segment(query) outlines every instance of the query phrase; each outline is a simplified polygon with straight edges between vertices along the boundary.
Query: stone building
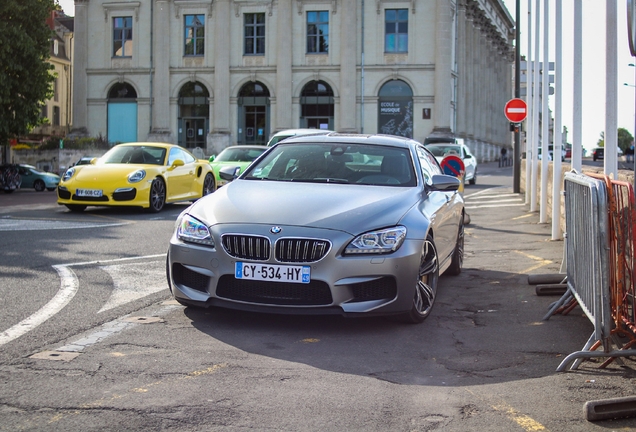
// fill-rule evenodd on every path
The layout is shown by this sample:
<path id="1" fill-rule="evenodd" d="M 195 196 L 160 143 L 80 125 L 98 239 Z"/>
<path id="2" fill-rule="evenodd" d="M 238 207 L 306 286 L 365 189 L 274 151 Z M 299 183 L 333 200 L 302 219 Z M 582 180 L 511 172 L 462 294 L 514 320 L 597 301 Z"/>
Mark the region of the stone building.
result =
<path id="1" fill-rule="evenodd" d="M 52 136 L 57 137 L 64 137 L 70 130 L 72 122 L 72 79 L 73 73 L 72 69 L 73 61 L 73 27 L 74 19 L 58 11 L 52 11 L 50 16 L 47 20 L 47 25 L 55 32 L 50 41 L 50 56 L 48 60 L 53 66 L 53 73 L 55 77 L 53 84 L 53 97 L 45 102 L 41 110 L 41 117 L 46 118 L 46 123 L 33 129 L 27 137 L 21 137 L 21 142 L 30 141 L 40 142 Z"/>
<path id="2" fill-rule="evenodd" d="M 74 133 L 108 137 L 109 142 L 138 141 L 169 141 L 210 155 L 229 145 L 263 143 L 278 130 L 302 127 L 323 128 L 344 132 L 385 133 L 407 136 L 423 141 L 431 133 L 452 134 L 464 138 L 481 160 L 495 159 L 501 145 L 510 145 L 511 137 L 502 107 L 512 94 L 512 46 L 514 21 L 501 0 L 75 0 Z"/>

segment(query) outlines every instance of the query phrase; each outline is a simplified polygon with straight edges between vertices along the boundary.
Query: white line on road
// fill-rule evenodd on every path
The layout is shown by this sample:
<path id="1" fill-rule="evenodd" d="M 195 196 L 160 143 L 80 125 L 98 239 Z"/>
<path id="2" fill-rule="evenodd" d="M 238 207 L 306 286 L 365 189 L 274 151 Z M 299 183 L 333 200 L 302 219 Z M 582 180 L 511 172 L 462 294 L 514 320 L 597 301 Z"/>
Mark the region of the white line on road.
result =
<path id="1" fill-rule="evenodd" d="M 155 258 L 165 256 L 166 254 L 153 255 L 136 257 L 131 257 L 109 260 L 103 260 L 57 265 L 52 266 L 59 274 L 61 281 L 61 285 L 60 289 L 52 299 L 45 305 L 29 317 L 8 329 L 0 334 L 0 346 L 5 344 L 25 334 L 34 329 L 55 315 L 67 305 L 77 293 L 79 285 L 76 275 L 70 267 L 89 265 Z"/>

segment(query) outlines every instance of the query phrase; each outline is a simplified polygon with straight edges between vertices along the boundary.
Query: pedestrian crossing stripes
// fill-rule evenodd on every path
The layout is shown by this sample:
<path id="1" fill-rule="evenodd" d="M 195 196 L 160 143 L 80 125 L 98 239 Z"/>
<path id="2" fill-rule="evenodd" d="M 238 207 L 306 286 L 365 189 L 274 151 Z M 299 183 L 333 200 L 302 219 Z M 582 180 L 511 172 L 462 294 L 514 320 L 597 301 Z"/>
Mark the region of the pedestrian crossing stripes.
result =
<path id="1" fill-rule="evenodd" d="M 508 193 L 509 189 L 507 188 L 490 188 L 464 197 L 465 201 L 465 208 L 468 210 L 472 209 L 487 208 L 515 207 L 526 206 L 523 194 Z"/>

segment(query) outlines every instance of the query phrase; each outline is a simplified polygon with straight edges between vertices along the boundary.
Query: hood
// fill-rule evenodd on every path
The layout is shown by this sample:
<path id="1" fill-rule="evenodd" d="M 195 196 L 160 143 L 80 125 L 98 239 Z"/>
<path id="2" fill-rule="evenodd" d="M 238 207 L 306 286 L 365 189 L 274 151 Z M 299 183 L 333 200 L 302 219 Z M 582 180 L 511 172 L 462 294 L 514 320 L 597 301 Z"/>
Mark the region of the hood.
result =
<path id="1" fill-rule="evenodd" d="M 354 235 L 369 230 L 397 224 L 408 210 L 418 201 L 421 191 L 417 188 L 410 188 L 314 183 L 302 183 L 244 180 L 237 180 L 196 202 L 190 209 L 188 213 L 210 225 L 225 223 L 254 223 L 258 224 L 304 226 L 344 231 Z"/>
<path id="2" fill-rule="evenodd" d="M 93 181 L 97 178 L 119 178 L 126 179 L 128 175 L 140 169 L 144 169 L 148 171 L 147 166 L 136 164 L 112 164 L 92 165 L 81 165 L 76 168 L 76 172 L 73 178 L 76 181 Z"/>

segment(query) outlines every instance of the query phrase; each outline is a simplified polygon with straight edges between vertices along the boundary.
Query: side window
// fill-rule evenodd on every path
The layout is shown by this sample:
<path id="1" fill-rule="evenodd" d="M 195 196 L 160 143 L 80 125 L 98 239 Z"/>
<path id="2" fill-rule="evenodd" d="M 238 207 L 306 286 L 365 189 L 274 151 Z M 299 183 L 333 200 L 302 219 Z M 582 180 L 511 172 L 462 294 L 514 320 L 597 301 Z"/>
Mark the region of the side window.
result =
<path id="1" fill-rule="evenodd" d="M 307 14 L 307 53 L 313 54 L 322 53 L 328 53 L 329 39 L 329 11 L 309 11 Z"/>
<path id="2" fill-rule="evenodd" d="M 246 13 L 244 16 L 244 55 L 265 55 L 265 13 Z"/>
<path id="3" fill-rule="evenodd" d="M 115 17 L 113 20 L 113 57 L 131 57 L 133 54 L 133 36 L 132 17 Z"/>
<path id="4" fill-rule="evenodd" d="M 170 151 L 168 161 L 168 166 L 171 166 L 174 162 L 175 160 L 179 159 L 183 160 L 182 155 L 181 156 L 182 151 L 180 149 L 176 148 L 172 148 Z"/>
<path id="5" fill-rule="evenodd" d="M 385 9 L 385 52 L 390 53 L 404 53 L 408 52 L 408 9 Z"/>
<path id="6" fill-rule="evenodd" d="M 181 151 L 182 160 L 183 160 L 185 164 L 189 164 L 195 162 L 196 159 L 195 159 L 193 155 L 186 151 Z"/>
<path id="7" fill-rule="evenodd" d="M 201 15 L 184 15 L 185 23 L 185 45 L 184 56 L 204 56 L 205 24 L 205 17 L 202 13 Z"/>
<path id="8" fill-rule="evenodd" d="M 417 151 L 418 158 L 420 162 L 421 169 L 424 180 L 427 184 L 431 183 L 432 176 L 438 174 L 443 174 L 443 173 L 436 159 L 432 154 L 422 147 L 418 146 Z"/>

